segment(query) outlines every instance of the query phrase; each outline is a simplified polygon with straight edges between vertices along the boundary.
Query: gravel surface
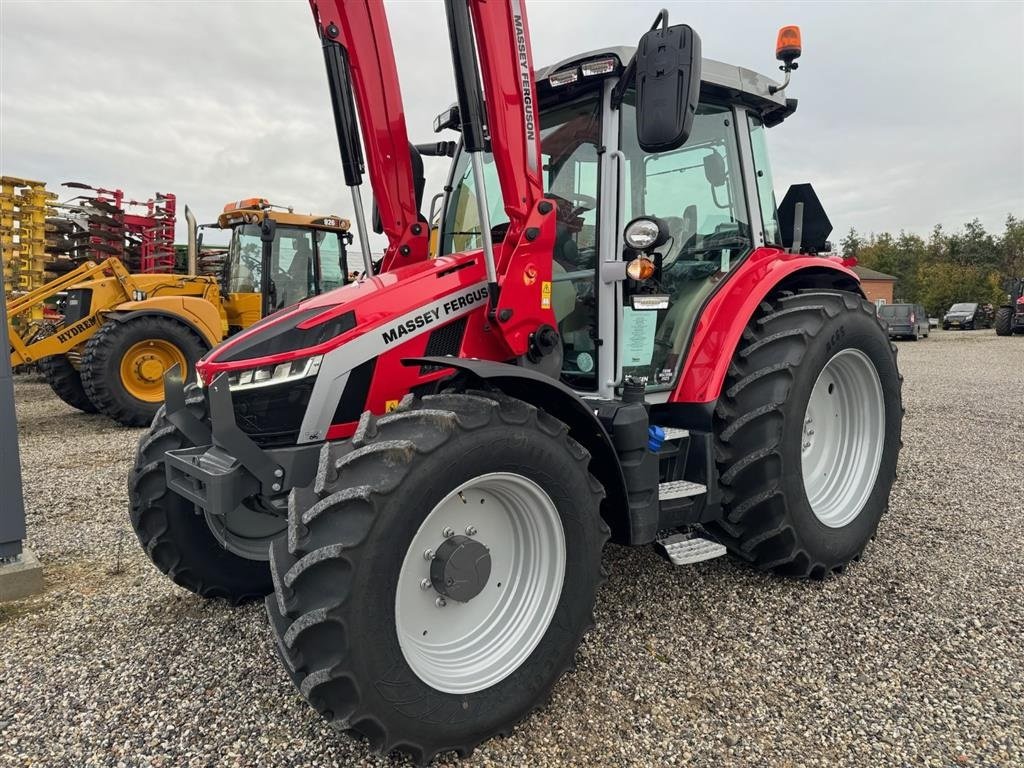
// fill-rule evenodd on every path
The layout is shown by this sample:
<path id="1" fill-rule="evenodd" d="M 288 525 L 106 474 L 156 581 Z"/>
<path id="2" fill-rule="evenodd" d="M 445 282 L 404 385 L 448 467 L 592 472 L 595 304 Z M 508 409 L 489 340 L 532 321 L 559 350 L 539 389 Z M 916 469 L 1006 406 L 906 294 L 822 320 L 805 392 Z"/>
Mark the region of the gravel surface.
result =
<path id="1" fill-rule="evenodd" d="M 845 575 L 820 583 L 795 583 L 757 574 L 726 559 L 675 569 L 648 549 L 606 548 L 610 578 L 598 597 L 597 626 L 580 649 L 577 670 L 560 683 L 552 701 L 503 740 L 491 740 L 460 765 L 763 765 L 767 766 L 1024 765 L 1024 495 L 1024 338 L 997 338 L 993 332 L 936 332 L 927 341 L 900 343 L 906 413 L 899 477 L 876 541 Z M 262 607 L 231 608 L 184 592 L 157 573 L 139 547 L 127 520 L 125 479 L 140 431 L 70 410 L 36 377 L 15 378 L 31 545 L 45 566 L 46 591 L 42 597 L 0 606 L 0 765 L 393 765 L 403 761 L 373 757 L 362 743 L 332 732 L 300 698 L 276 660 Z"/>

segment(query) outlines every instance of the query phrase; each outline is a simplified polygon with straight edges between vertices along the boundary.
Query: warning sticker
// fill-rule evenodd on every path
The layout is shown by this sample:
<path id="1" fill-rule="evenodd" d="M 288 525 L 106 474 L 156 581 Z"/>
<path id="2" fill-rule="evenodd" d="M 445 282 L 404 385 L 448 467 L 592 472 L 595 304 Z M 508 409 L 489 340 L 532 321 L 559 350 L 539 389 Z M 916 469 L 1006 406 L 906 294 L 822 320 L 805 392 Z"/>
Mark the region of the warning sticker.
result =
<path id="1" fill-rule="evenodd" d="M 542 281 L 541 286 L 541 309 L 551 309 L 552 285 L 551 281 Z"/>
<path id="2" fill-rule="evenodd" d="M 398 408 L 400 400 L 387 400 L 385 403 L 385 413 L 390 413 L 394 411 Z"/>

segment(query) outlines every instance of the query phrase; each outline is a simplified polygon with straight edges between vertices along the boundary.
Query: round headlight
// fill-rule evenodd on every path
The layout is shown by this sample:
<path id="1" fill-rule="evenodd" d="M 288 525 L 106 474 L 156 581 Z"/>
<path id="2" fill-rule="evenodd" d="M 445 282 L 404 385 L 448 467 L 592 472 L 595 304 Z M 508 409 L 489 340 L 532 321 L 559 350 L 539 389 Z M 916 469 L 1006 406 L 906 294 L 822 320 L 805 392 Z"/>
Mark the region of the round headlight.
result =
<path id="1" fill-rule="evenodd" d="M 654 246 L 658 241 L 661 231 L 659 224 L 656 220 L 649 218 L 637 218 L 627 224 L 624 230 L 624 240 L 629 247 L 638 250 L 646 250 Z"/>

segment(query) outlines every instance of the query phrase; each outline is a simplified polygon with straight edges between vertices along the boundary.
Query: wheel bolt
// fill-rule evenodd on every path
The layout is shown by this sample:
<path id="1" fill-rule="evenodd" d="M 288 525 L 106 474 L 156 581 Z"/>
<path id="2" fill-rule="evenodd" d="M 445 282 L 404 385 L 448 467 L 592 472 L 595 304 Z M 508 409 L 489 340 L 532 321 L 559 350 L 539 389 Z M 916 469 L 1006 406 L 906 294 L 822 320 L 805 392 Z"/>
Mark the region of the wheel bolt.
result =
<path id="1" fill-rule="evenodd" d="M 809 448 L 811 445 L 812 444 L 808 441 L 803 443 L 803 448 Z"/>
<path id="2" fill-rule="evenodd" d="M 444 538 L 451 538 L 455 534 L 454 530 L 450 527 L 445 527 L 442 533 Z"/>
<path id="3" fill-rule="evenodd" d="M 471 536 L 475 536 L 477 532 L 477 528 L 471 524 L 465 528 L 466 535 Z"/>
<path id="4" fill-rule="evenodd" d="M 447 604 L 445 598 L 439 596 L 435 601 L 436 607 L 440 608 L 444 608 Z"/>
<path id="5" fill-rule="evenodd" d="M 812 429 L 808 429 L 806 433 L 810 436 L 814 434 L 814 430 Z"/>
<path id="6" fill-rule="evenodd" d="M 423 554 L 424 559 L 428 561 L 432 560 L 434 557 L 434 551 L 431 549 L 426 549 Z"/>
<path id="7" fill-rule="evenodd" d="M 432 585 L 430 578 L 423 578 L 420 583 L 420 588 L 425 591 L 429 590 Z"/>

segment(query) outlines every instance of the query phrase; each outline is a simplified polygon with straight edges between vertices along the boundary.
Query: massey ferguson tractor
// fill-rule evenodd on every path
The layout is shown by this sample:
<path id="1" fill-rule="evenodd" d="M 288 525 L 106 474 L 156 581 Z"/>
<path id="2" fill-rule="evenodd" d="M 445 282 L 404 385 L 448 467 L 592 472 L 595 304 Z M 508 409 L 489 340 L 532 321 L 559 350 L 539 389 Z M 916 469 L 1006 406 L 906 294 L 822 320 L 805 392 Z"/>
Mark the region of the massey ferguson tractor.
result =
<path id="1" fill-rule="evenodd" d="M 385 11 L 372 0 L 312 0 L 312 8 L 325 59 L 346 184 L 351 188 L 364 258 L 368 260 L 360 185 L 367 171 L 388 249 L 360 280 L 277 313 L 220 344 L 200 361 L 196 386 L 168 377 L 165 406 L 142 441 L 130 480 L 131 520 L 148 555 L 174 582 L 202 596 L 239 602 L 264 597 L 280 657 L 303 697 L 337 729 L 357 732 L 383 753 L 399 749 L 423 764 L 444 750 L 467 754 L 481 741 L 509 731 L 551 693 L 591 624 L 604 544 L 659 547 L 673 564 L 683 565 L 727 554 L 756 568 L 799 578 L 825 578 L 860 558 L 886 510 L 901 443 L 901 383 L 893 347 L 852 271 L 823 253 L 830 226 L 809 185 L 795 186 L 777 211 L 764 135 L 797 109 L 784 93 L 801 48 L 796 27 L 780 32 L 781 84 L 746 69 L 702 59 L 698 33 L 661 13 L 636 47 L 592 51 L 534 71 L 526 16 L 521 0 L 445 0 L 458 104 L 443 112 L 435 128 L 460 132 L 436 238 L 440 256 L 428 259 L 429 226 L 414 172 L 420 151 L 409 142 Z"/>

